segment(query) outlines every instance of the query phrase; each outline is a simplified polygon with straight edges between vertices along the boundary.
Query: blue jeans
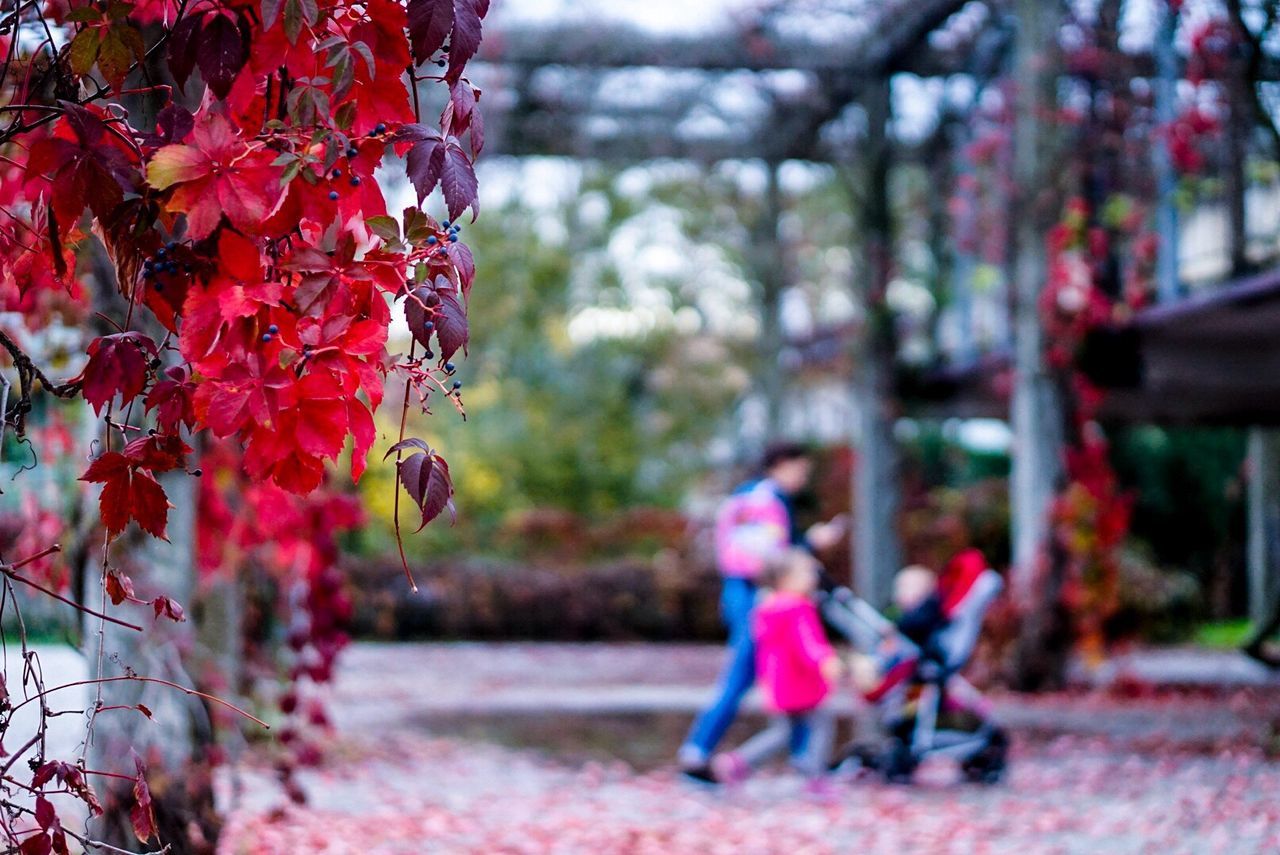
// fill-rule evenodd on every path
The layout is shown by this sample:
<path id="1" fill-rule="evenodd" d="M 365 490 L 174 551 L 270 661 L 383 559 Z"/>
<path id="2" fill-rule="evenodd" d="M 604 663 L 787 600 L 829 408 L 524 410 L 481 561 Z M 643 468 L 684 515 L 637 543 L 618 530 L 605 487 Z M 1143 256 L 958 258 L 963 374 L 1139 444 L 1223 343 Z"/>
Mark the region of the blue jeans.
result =
<path id="1" fill-rule="evenodd" d="M 711 706 L 696 718 L 685 744 L 696 749 L 704 756 L 710 756 L 735 718 L 741 701 L 755 681 L 755 652 L 751 632 L 750 619 L 755 600 L 756 586 L 746 579 L 725 578 L 721 599 L 721 615 L 729 631 L 728 650 L 729 656 L 720 678 L 718 696 Z"/>

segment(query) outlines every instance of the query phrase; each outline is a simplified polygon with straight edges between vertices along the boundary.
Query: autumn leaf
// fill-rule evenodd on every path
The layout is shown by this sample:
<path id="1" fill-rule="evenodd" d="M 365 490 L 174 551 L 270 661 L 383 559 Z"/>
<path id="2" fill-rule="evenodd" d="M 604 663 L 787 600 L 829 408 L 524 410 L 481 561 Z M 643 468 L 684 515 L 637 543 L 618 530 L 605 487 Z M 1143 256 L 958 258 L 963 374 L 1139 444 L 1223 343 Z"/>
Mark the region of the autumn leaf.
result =
<path id="1" fill-rule="evenodd" d="M 98 414 L 118 393 L 125 405 L 143 391 L 147 382 L 148 362 L 157 355 L 156 345 L 149 337 L 137 332 L 126 332 L 96 338 L 88 347 L 88 359 L 82 375 L 84 397 Z"/>
<path id="2" fill-rule="evenodd" d="M 140 757 L 135 752 L 133 756 L 136 772 L 133 787 L 134 804 L 130 811 L 130 820 L 132 829 L 139 842 L 145 844 L 153 837 L 158 835 L 151 794 L 145 778 L 145 768 Z"/>
<path id="3" fill-rule="evenodd" d="M 248 60 L 251 37 L 248 24 L 243 17 L 238 15 L 235 21 L 223 14 L 214 14 L 207 17 L 198 38 L 196 48 L 196 62 L 206 83 L 217 98 L 226 99 L 237 76 Z"/>
<path id="4" fill-rule="evenodd" d="M 446 81 L 455 82 L 460 78 L 466 64 L 476 53 L 480 45 L 482 36 L 482 26 L 481 21 L 488 8 L 488 0 L 454 0 L 454 24 L 450 40 L 449 65 L 446 75 Z"/>
<path id="5" fill-rule="evenodd" d="M 167 145 L 156 152 L 147 168 L 147 181 L 154 189 L 171 191 L 165 206 L 168 211 L 186 214 L 190 237 L 200 240 L 212 233 L 224 216 L 242 233 L 255 234 L 281 201 L 280 170 L 272 165 L 268 155 L 243 139 L 226 119 L 216 114 L 207 114 L 194 130 L 192 144 Z"/>
<path id="6" fill-rule="evenodd" d="M 439 180 L 446 204 L 451 218 L 458 219 L 469 206 L 473 213 L 473 221 L 478 212 L 478 184 L 471 159 L 454 138 L 450 138 L 449 142 L 444 146 Z"/>
<path id="7" fill-rule="evenodd" d="M 440 302 L 435 317 L 435 330 L 439 344 L 441 359 L 447 361 L 460 349 L 466 350 L 469 339 L 469 326 L 465 309 L 452 289 L 443 289 L 438 292 Z"/>
<path id="8" fill-rule="evenodd" d="M 397 443 L 391 447 L 384 458 L 413 448 L 413 453 L 400 459 L 397 468 L 398 479 L 421 512 L 420 530 L 447 508 L 454 517 L 454 512 L 452 499 L 454 492 L 448 467 L 444 459 L 420 439 L 412 438 Z"/>
<path id="9" fill-rule="evenodd" d="M 120 605 L 125 602 L 135 600 L 134 588 L 131 578 L 117 569 L 110 569 L 107 574 L 105 582 L 106 591 L 113 605 Z"/>
<path id="10" fill-rule="evenodd" d="M 454 26 L 455 15 L 454 0 L 409 0 L 407 7 L 409 34 L 415 57 L 418 64 L 426 63 L 443 46 Z"/>
<path id="11" fill-rule="evenodd" d="M 157 537 L 164 538 L 169 504 L 163 489 L 155 479 L 136 468 L 126 456 L 118 452 L 107 452 L 94 461 L 79 479 L 92 483 L 101 483 L 103 487 L 99 502 L 101 518 L 109 536 L 113 536 L 123 531 L 131 519 L 136 521 L 143 530 Z"/>
<path id="12" fill-rule="evenodd" d="M 163 616 L 174 622 L 182 622 L 186 620 L 184 610 L 181 605 L 171 598 L 166 596 L 157 596 L 150 603 L 153 608 L 156 619 Z"/>
<path id="13" fill-rule="evenodd" d="M 179 427 L 191 428 L 195 422 L 194 403 L 193 401 L 196 385 L 191 378 L 191 370 L 186 366 L 175 366 L 166 370 L 164 378 L 154 385 L 144 400 L 146 412 L 155 411 L 157 424 L 169 433 L 176 433 Z"/>
<path id="14" fill-rule="evenodd" d="M 78 222 L 87 206 L 97 217 L 106 218 L 123 199 L 125 190 L 134 190 L 136 172 L 132 156 L 115 136 L 108 132 L 102 118 L 87 108 L 62 101 L 63 116 L 57 123 L 53 134 L 35 141 L 26 164 L 27 183 L 47 183 L 50 202 L 56 215 L 58 233 L 65 235 Z"/>

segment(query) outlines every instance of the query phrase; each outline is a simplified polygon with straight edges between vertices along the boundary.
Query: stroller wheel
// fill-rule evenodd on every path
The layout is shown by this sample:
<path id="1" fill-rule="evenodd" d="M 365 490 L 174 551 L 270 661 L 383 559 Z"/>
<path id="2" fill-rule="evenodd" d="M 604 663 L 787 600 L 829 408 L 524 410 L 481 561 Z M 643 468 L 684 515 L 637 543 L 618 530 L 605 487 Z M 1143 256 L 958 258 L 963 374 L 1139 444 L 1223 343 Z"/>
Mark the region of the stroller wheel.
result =
<path id="1" fill-rule="evenodd" d="M 883 765 L 881 770 L 887 783 L 905 784 L 910 783 L 918 762 L 908 745 L 900 741 L 895 741 L 892 748 L 882 760 Z"/>
<path id="2" fill-rule="evenodd" d="M 1003 778 L 1007 765 L 1008 738 L 1002 730 L 994 729 L 989 737 L 987 745 L 962 763 L 961 770 L 966 780 L 972 783 L 991 785 L 997 784 Z"/>
<path id="3" fill-rule="evenodd" d="M 870 745 L 853 743 L 848 745 L 839 752 L 829 767 L 829 772 L 864 770 L 878 771 L 883 764 L 883 755 Z"/>

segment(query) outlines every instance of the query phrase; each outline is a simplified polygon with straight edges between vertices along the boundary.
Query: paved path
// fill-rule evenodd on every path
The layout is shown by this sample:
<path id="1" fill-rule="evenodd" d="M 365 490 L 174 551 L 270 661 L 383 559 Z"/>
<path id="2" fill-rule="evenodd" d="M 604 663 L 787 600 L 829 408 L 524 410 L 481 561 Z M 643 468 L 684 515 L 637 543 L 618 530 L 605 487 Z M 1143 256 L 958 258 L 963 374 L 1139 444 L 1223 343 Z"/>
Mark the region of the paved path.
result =
<path id="1" fill-rule="evenodd" d="M 829 798 L 815 798 L 785 771 L 767 771 L 736 790 L 712 792 L 683 785 L 666 766 L 643 771 L 609 757 L 631 753 L 620 742 L 655 738 L 657 756 L 667 757 L 719 666 L 719 651 L 706 647 L 631 645 L 457 645 L 356 645 L 343 660 L 332 706 L 338 729 L 325 767 L 302 774 L 311 802 L 304 808 L 287 807 L 265 771 L 249 770 L 247 795 L 233 817 L 221 849 L 227 855 L 267 853 L 643 853 L 1082 853 L 1280 853 L 1280 770 L 1253 743 L 1267 709 L 1280 716 L 1271 694 L 1254 688 L 1176 694 L 1157 692 L 1129 699 L 1101 692 L 1033 699 L 999 696 L 1002 715 L 1020 718 L 1010 781 L 993 789 L 959 785 L 952 764 L 926 765 L 915 788 L 889 787 L 873 780 L 841 781 Z"/>

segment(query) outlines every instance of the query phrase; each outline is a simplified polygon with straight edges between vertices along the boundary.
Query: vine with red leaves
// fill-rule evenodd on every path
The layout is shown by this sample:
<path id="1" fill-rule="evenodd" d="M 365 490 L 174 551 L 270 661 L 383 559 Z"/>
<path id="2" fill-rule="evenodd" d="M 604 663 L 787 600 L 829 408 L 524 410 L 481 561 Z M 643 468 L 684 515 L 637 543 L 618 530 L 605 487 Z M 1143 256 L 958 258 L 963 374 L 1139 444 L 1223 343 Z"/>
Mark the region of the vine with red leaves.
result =
<path id="1" fill-rule="evenodd" d="M 87 401 L 103 426 L 81 481 L 98 487 L 102 545 L 96 605 L 63 600 L 99 622 L 98 697 L 87 711 L 90 731 L 104 703 L 101 628 L 110 604 L 146 603 L 156 616 L 182 621 L 183 607 L 161 593 L 141 597 L 110 546 L 128 530 L 166 538 L 171 504 L 163 480 L 192 469 L 202 436 L 230 442 L 217 464 L 234 472 L 260 513 L 307 518 L 291 542 L 275 544 L 283 574 L 302 586 L 299 605 L 311 628 L 297 655 L 313 678 L 329 670 L 340 643 L 341 605 L 329 578 L 332 498 L 317 492 L 349 443 L 352 477 L 359 479 L 376 436 L 374 417 L 388 379 L 405 381 L 396 457 L 397 477 L 427 523 L 453 504 L 449 469 L 437 451 L 403 434 L 410 406 L 427 411 L 434 395 L 463 410 L 450 360 L 468 341 L 467 299 L 476 273 L 471 252 L 459 237 L 461 216 L 479 210 L 473 161 L 485 142 L 478 91 L 464 74 L 478 47 L 489 0 L 138 0 L 15 0 L 0 8 L 0 301 L 22 321 L 0 332 L 17 384 L 5 379 L 3 426 L 29 442 L 27 418 L 38 395 Z M 95 807 L 85 768 L 45 758 L 42 737 L 9 753 L 0 785 L 0 834 L 25 853 L 66 852 L 69 833 L 43 794 L 53 779 Z M 43 333 L 97 325 L 76 376 L 57 381 L 40 350 Z M 420 205 L 391 217 L 374 171 L 401 158 Z M 407 357 L 387 354 L 387 335 L 394 301 L 403 301 L 415 342 Z M 141 843 L 157 837 L 140 762 L 133 827 Z M 7 583 L 37 584 L 19 571 L 27 562 L 0 563 Z M 439 187 L 448 219 L 427 214 L 428 197 Z M 442 91 L 439 119 L 424 116 L 423 101 Z M 36 776 L 26 783 L 11 776 L 13 766 L 29 760 Z M 46 689 L 34 682 L 27 689 L 47 715 Z M 18 790 L 37 799 L 30 809 L 11 797 Z"/>
<path id="2" fill-rule="evenodd" d="M 1088 115 L 1063 110 L 1059 120 L 1087 138 L 1108 141 L 1084 144 L 1083 185 L 1107 186 L 1091 200 L 1075 195 L 1066 202 L 1062 218 L 1046 237 L 1047 278 L 1038 307 L 1045 338 L 1044 355 L 1064 408 L 1064 471 L 1061 486 L 1049 509 L 1049 537 L 1036 569 L 1036 588 L 1056 591 L 1054 606 L 1070 617 L 1069 638 L 1094 662 L 1102 656 L 1107 641 L 1106 624 L 1119 609 L 1120 550 L 1129 531 L 1133 497 L 1123 490 L 1111 464 L 1107 439 L 1097 420 L 1106 394 L 1087 374 L 1080 357 L 1092 335 L 1120 328 L 1153 297 L 1159 237 L 1151 228 L 1152 208 L 1141 202 L 1143 172 L 1130 166 L 1128 185 L 1107 172 L 1107 162 L 1143 163 L 1141 147 L 1133 148 L 1131 126 L 1151 119 L 1152 104 L 1123 92 L 1118 84 L 1100 109 L 1094 106 Z M 1176 173 L 1186 176 L 1205 168 L 1205 146 L 1220 130 L 1216 107 L 1202 98 L 1187 105 L 1172 122 L 1153 128 L 1167 146 Z M 1213 18 L 1191 33 L 1191 54 L 1184 74 L 1193 87 L 1224 74 L 1233 38 L 1225 23 Z M 1096 88 L 1105 79 L 1106 51 L 1088 43 L 1066 59 L 1074 72 Z M 1179 4 L 1169 3 L 1175 15 Z"/>

